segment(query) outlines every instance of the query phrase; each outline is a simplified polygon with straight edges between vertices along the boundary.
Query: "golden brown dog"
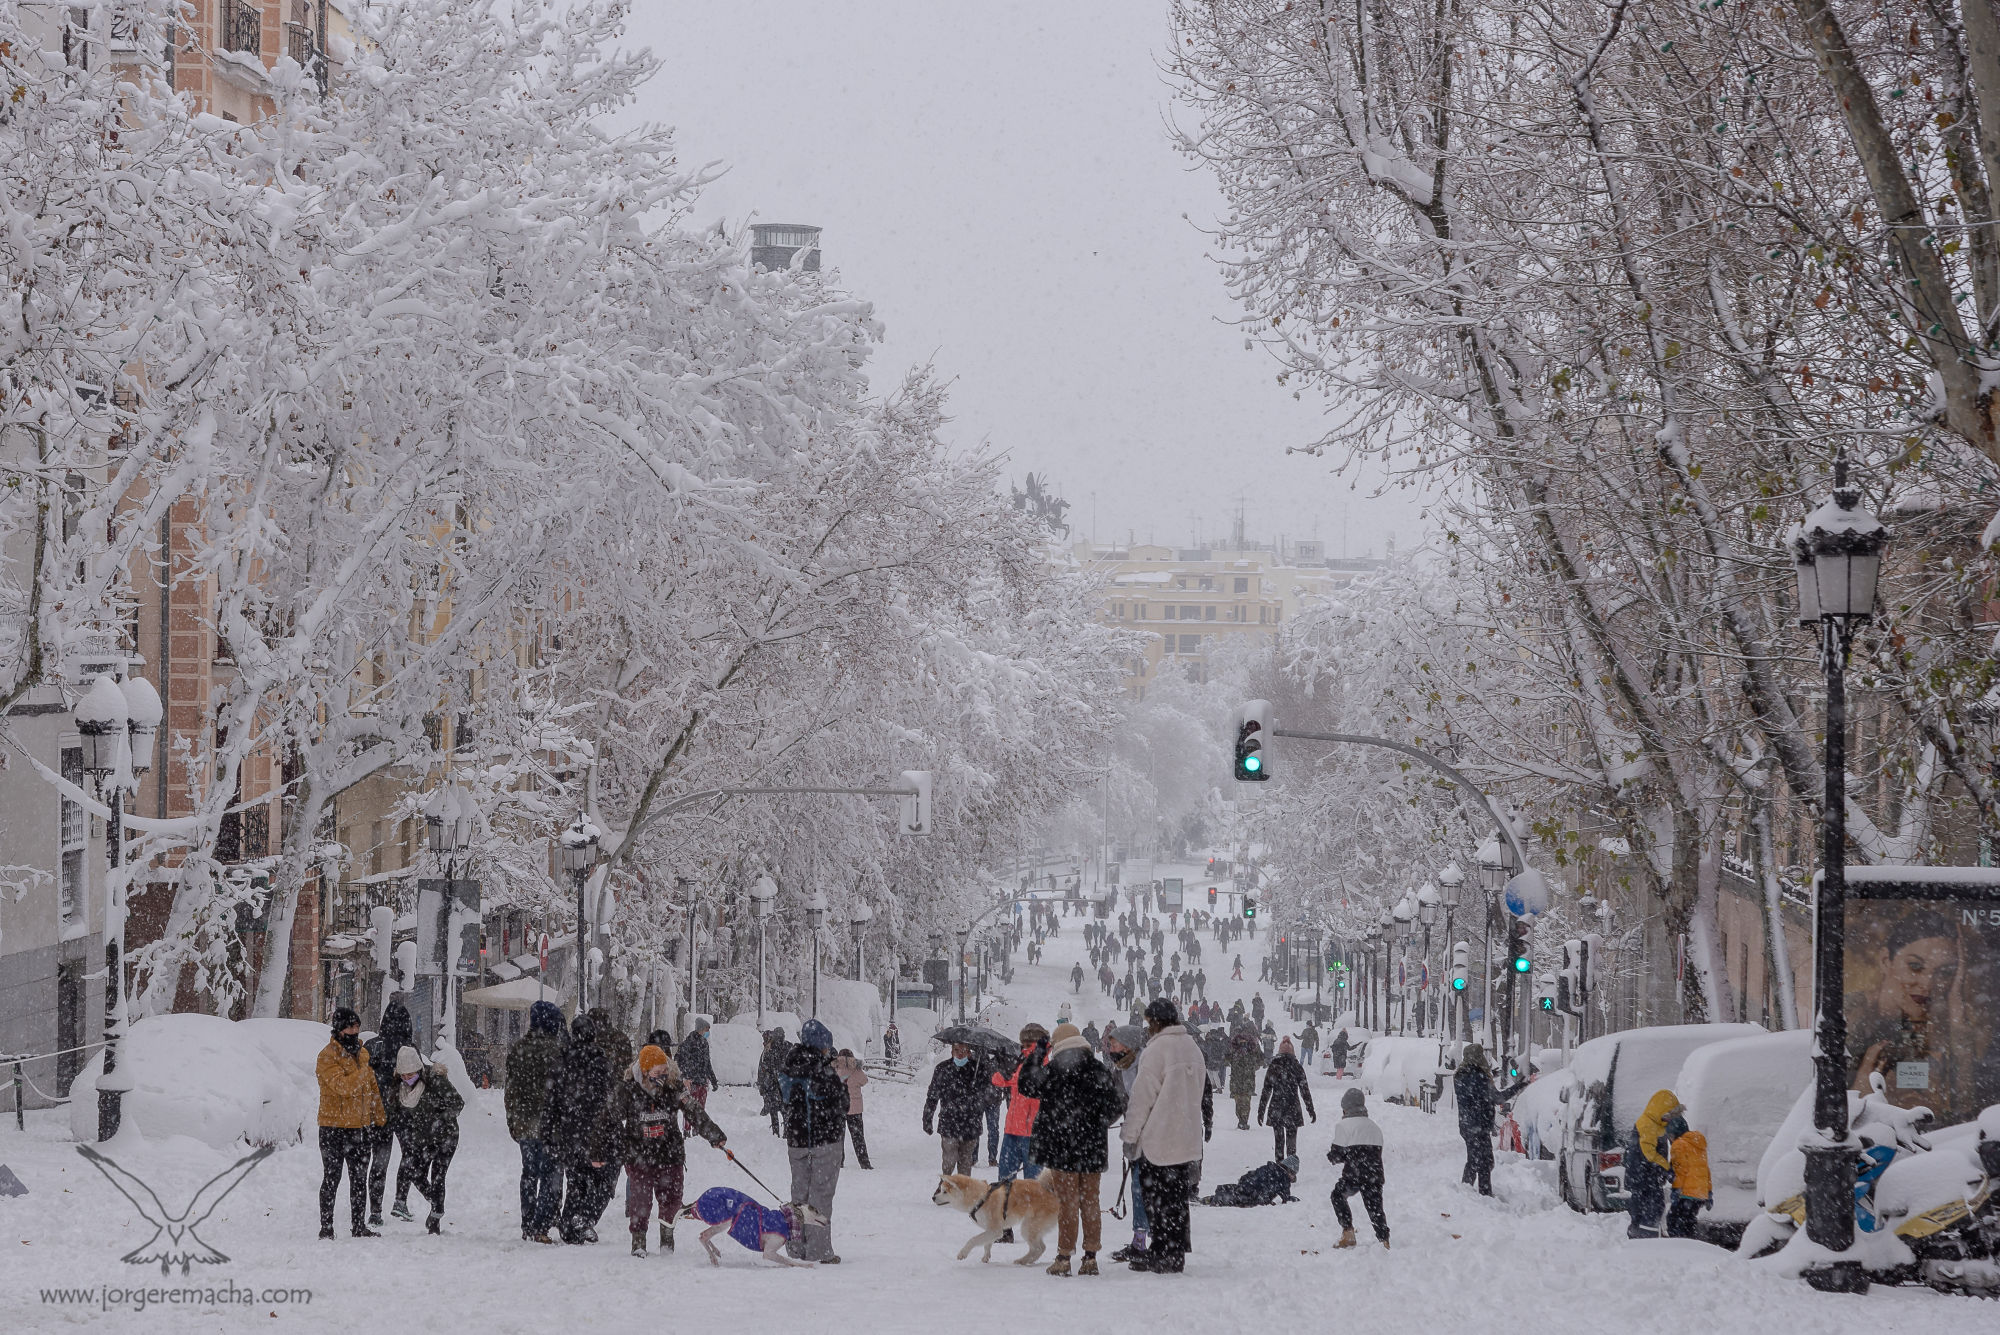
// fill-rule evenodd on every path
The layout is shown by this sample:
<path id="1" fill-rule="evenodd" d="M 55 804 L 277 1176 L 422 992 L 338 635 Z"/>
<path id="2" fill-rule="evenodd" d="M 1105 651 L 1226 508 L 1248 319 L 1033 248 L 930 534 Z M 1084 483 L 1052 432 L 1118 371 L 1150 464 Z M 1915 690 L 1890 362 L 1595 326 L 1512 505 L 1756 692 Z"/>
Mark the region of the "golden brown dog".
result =
<path id="1" fill-rule="evenodd" d="M 1034 1264 L 1045 1251 L 1047 1234 L 1057 1226 L 1058 1208 L 1053 1191 L 1037 1181 L 1019 1178 L 995 1185 L 967 1175 L 942 1175 L 932 1198 L 935 1205 L 949 1206 L 967 1215 L 982 1230 L 967 1242 L 956 1257 L 963 1261 L 974 1247 L 983 1246 L 982 1262 L 989 1262 L 992 1244 L 1011 1228 L 1020 1230 L 1029 1247 L 1027 1254 L 1014 1263 L 1025 1266 Z"/>

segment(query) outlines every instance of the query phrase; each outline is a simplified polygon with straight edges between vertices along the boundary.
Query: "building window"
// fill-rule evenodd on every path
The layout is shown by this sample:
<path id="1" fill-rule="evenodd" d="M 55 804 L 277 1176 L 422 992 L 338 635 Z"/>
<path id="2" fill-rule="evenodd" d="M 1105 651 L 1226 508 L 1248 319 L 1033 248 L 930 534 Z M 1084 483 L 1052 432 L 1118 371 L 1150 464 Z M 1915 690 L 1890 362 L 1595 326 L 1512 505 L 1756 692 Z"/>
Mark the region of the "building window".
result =
<path id="1" fill-rule="evenodd" d="M 1238 594 L 1246 594 L 1249 590 L 1249 580 L 1245 577 L 1236 577 L 1234 580 L 1234 586 L 1233 591 Z"/>
<path id="2" fill-rule="evenodd" d="M 88 831 L 88 820 L 82 804 L 63 795 L 60 799 L 59 820 L 60 846 L 59 873 L 59 904 L 62 923 L 66 926 L 82 921 L 85 909 L 85 855 Z M 81 788 L 84 782 L 83 751 L 81 747 L 66 747 L 61 750 L 60 763 L 62 778 Z"/>
<path id="3" fill-rule="evenodd" d="M 1201 652 L 1202 635 L 1182 635 L 1178 636 L 1179 652 L 1183 654 L 1196 654 Z"/>
<path id="4" fill-rule="evenodd" d="M 1205 607 L 1205 619 L 1211 621 L 1216 619 L 1217 608 L 1212 605 Z"/>
<path id="5" fill-rule="evenodd" d="M 1201 620 L 1201 609 L 1196 606 L 1181 605 L 1180 610 L 1180 620 Z"/>
<path id="6" fill-rule="evenodd" d="M 1175 619 L 1175 607 L 1172 605 L 1165 605 L 1162 611 L 1162 619 Z"/>

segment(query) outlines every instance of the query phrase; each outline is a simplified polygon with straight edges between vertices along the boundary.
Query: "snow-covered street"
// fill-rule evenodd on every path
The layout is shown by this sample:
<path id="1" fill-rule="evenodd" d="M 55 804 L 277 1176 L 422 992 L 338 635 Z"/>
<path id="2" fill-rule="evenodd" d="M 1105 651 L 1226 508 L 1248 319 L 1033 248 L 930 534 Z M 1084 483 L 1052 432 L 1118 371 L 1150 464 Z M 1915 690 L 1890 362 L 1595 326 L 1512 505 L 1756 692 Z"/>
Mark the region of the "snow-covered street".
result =
<path id="1" fill-rule="evenodd" d="M 139 1319 L 178 1329 L 231 1329 L 272 1320 L 338 1330 L 389 1322 L 402 1329 L 520 1331 L 762 1326 L 809 1332 L 930 1332 L 961 1329 L 980 1316 L 1004 1329 L 1049 1319 L 1092 1331 L 1511 1329 L 1553 1332 L 1860 1331 L 1933 1335 L 1992 1328 L 1991 1303 L 1885 1287 L 1860 1300 L 1825 1295 L 1709 1245 L 1688 1241 L 1628 1242 L 1624 1216 L 1578 1216 L 1557 1202 L 1553 1166 L 1502 1156 L 1492 1200 L 1458 1184 L 1462 1152 L 1452 1115 L 1370 1103 L 1387 1137 L 1388 1205 L 1394 1248 L 1337 1252 L 1325 1151 L 1343 1083 L 1315 1073 L 1311 1086 L 1320 1117 L 1300 1135 L 1301 1203 L 1250 1209 L 1194 1208 L 1195 1250 L 1182 1277 L 1139 1275 L 1109 1264 L 1103 1277 L 1060 1280 L 1008 1264 L 1022 1249 L 999 1247 L 990 1266 L 952 1257 L 974 1228 L 931 1203 L 938 1144 L 919 1132 L 922 1084 L 870 1083 L 865 1114 L 875 1171 L 842 1170 L 834 1215 L 840 1266 L 799 1272 L 768 1265 L 726 1241 L 722 1267 L 710 1268 L 684 1223 L 676 1255 L 633 1259 L 622 1244 L 622 1186 L 594 1247 L 536 1246 L 519 1240 L 516 1149 L 507 1136 L 499 1090 L 475 1091 L 467 1104 L 443 1237 L 392 1219 L 381 1240 L 317 1241 L 314 1202 L 321 1164 L 312 1146 L 288 1147 L 248 1176 L 201 1232 L 230 1259 L 182 1280 L 117 1259 L 146 1236 L 134 1210 L 76 1151 L 59 1116 L 33 1113 L 26 1138 L 0 1128 L 0 1155 L 30 1190 L 0 1204 L 0 1329 L 41 1330 L 106 1319 L 95 1300 L 55 1302 L 51 1291 L 142 1286 L 310 1290 L 310 1301 L 252 1301 L 188 1312 L 156 1303 Z M 236 1158 L 187 1139 L 147 1143 L 128 1134 L 104 1149 L 175 1205 Z M 722 1088 L 708 1104 L 746 1165 L 780 1192 L 789 1186 L 782 1142 L 770 1135 L 751 1089 Z M 1052 1025 L 1082 943 L 1072 917 L 1035 967 L 1020 963 L 1005 1002 Z M 1268 1159 L 1268 1130 L 1239 1131 L 1221 1098 L 1203 1175 L 1204 1191 Z M 717 1153 L 697 1143 L 689 1149 L 688 1198 L 715 1184 L 762 1192 Z M 1077 1020 L 1108 1017 L 1110 1003 L 1088 987 L 1076 1000 Z M 1210 984 L 1220 1001 L 1251 1000 L 1258 983 Z M 1269 933 L 1239 944 L 1251 979 Z M 1125 1242 L 1130 1224 L 1105 1219 L 1106 1250 Z"/>

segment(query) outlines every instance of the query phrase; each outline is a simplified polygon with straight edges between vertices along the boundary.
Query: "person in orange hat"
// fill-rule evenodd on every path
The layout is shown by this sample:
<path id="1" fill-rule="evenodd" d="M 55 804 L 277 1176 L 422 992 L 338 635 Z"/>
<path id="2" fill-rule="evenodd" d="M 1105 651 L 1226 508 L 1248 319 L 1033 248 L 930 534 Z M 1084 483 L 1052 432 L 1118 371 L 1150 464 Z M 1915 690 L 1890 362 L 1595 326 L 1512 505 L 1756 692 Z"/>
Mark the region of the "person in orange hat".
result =
<path id="1" fill-rule="evenodd" d="M 657 1045 L 646 1044 L 615 1087 L 605 1114 L 615 1130 L 623 1154 L 627 1181 L 626 1209 L 634 1256 L 646 1255 L 648 1225 L 656 1198 L 660 1213 L 660 1246 L 665 1252 L 674 1250 L 673 1224 L 682 1209 L 686 1151 L 679 1115 L 693 1131 L 719 1150 L 726 1143 L 725 1135 L 688 1088 L 673 1060 Z"/>

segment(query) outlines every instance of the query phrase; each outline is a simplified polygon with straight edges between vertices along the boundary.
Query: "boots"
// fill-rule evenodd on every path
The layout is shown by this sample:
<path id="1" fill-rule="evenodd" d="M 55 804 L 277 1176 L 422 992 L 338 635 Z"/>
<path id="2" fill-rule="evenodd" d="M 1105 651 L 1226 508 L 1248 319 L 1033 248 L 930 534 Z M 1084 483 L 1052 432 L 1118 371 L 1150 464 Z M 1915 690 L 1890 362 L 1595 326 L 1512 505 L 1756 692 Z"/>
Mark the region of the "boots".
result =
<path id="1" fill-rule="evenodd" d="M 1350 1227 L 1343 1230 L 1340 1238 L 1336 1244 L 1337 1248 L 1346 1249 L 1356 1247 L 1356 1238 L 1354 1229 Z"/>
<path id="2" fill-rule="evenodd" d="M 394 1202 L 390 1213 L 395 1219 L 414 1222 L 414 1217 L 406 1200 L 399 1200 Z"/>
<path id="3" fill-rule="evenodd" d="M 1046 1269 L 1046 1273 L 1053 1276 L 1064 1277 L 1070 1277 L 1072 1273 L 1070 1258 L 1065 1254 L 1058 1253 L 1055 1259 Z"/>
<path id="4" fill-rule="evenodd" d="M 670 1222 L 662 1221 L 659 1227 L 659 1239 L 661 1248 L 664 1253 L 672 1253 L 675 1249 L 675 1243 L 673 1226 Z"/>
<path id="5" fill-rule="evenodd" d="M 1095 1253 L 1085 1252 L 1077 1271 L 1079 1276 L 1096 1276 L 1100 1273 Z"/>
<path id="6" fill-rule="evenodd" d="M 332 1222 L 323 1222 L 318 1235 L 321 1240 L 333 1240 L 336 1236 Z"/>
<path id="7" fill-rule="evenodd" d="M 648 1254 L 646 1242 L 646 1235 L 643 1229 L 631 1231 L 631 1255 L 638 1257 L 644 1257 Z"/>
<path id="8" fill-rule="evenodd" d="M 1390 1249 L 1390 1244 L 1389 1239 L 1383 1238 L 1379 1240 L 1384 1250 Z"/>
<path id="9" fill-rule="evenodd" d="M 434 1235 L 441 1234 L 441 1214 L 434 1211 L 428 1215 L 426 1222 L 427 1233 Z"/>

